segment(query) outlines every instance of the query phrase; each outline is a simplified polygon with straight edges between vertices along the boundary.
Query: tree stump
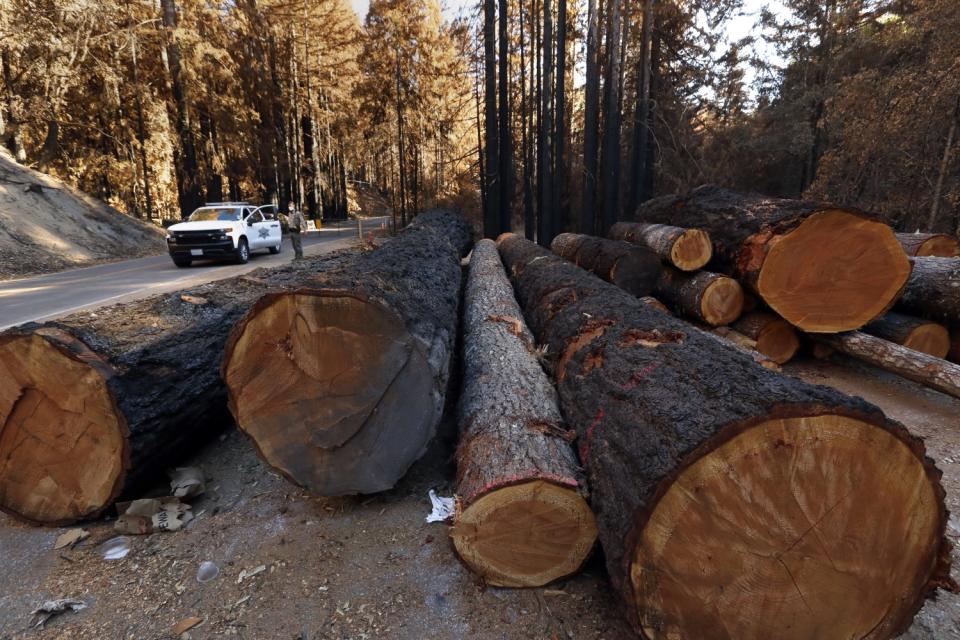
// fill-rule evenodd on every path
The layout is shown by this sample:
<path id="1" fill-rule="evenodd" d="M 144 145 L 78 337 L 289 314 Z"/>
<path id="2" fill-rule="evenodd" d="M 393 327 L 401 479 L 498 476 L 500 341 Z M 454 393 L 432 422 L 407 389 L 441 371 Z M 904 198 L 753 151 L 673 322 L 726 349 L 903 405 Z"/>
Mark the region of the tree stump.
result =
<path id="1" fill-rule="evenodd" d="M 587 471 L 592 503 L 609 572 L 636 629 L 651 638 L 701 637 L 706 633 L 732 638 L 891 637 L 905 628 L 935 587 L 949 584 L 949 543 L 945 537 L 946 514 L 940 473 L 926 456 L 922 442 L 865 401 L 765 370 L 749 357 L 693 327 L 660 312 L 517 236 L 505 235 L 497 242 L 531 328 L 547 350 L 565 417 L 577 432 L 580 458 Z"/>
<path id="2" fill-rule="evenodd" d="M 252 438 L 262 458 L 291 481 L 321 496 L 379 492 L 391 488 L 427 448 L 442 414 L 448 381 L 450 359 L 457 333 L 461 278 L 460 259 L 469 247 L 472 231 L 460 215 L 438 211 L 420 214 L 398 237 L 336 270 L 325 272 L 301 289 L 263 296 L 235 326 L 225 347 L 221 371 L 228 390 L 229 407 L 241 430 Z"/>
<path id="3" fill-rule="evenodd" d="M 887 225 L 860 211 L 812 202 L 769 198 L 752 194 L 743 194 L 708 185 L 696 189 L 686 196 L 666 196 L 648 201 L 639 207 L 636 217 L 644 222 L 673 224 L 708 231 L 715 251 L 710 269 L 735 277 L 759 295 L 769 307 L 792 324 L 808 332 L 827 333 L 857 329 L 880 316 L 895 302 L 910 275 L 910 263 L 891 229 Z"/>

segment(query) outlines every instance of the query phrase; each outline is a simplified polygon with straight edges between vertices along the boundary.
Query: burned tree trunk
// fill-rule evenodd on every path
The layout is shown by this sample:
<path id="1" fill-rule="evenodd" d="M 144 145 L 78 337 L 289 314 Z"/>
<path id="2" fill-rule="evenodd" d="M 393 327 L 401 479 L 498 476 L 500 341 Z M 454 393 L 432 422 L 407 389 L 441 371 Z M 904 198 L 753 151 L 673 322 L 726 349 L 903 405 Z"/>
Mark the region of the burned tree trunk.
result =
<path id="1" fill-rule="evenodd" d="M 307 287 L 262 297 L 235 326 L 226 345 L 221 370 L 229 393 L 229 407 L 239 427 L 253 439 L 262 458 L 293 482 L 323 496 L 368 493 L 390 489 L 424 451 L 434 433 L 444 405 L 451 353 L 456 336 L 461 277 L 460 260 L 470 244 L 471 230 L 465 219 L 450 212 L 423 213 L 395 239 L 341 268 L 318 275 Z"/>
<path id="2" fill-rule="evenodd" d="M 937 585 L 949 584 L 949 543 L 944 537 L 946 512 L 939 472 L 925 454 L 922 442 L 865 401 L 765 370 L 748 357 L 512 234 L 497 241 L 528 321 L 550 359 L 565 417 L 577 432 L 580 458 L 586 469 L 607 567 L 635 627 L 650 638 L 698 637 L 708 628 L 726 637 L 811 638 L 828 632 L 839 637 L 889 638 L 906 626 Z"/>
<path id="3" fill-rule="evenodd" d="M 98 515 L 122 493 L 136 489 L 174 463 L 187 446 L 229 422 L 225 390 L 217 371 L 230 328 L 259 297 L 273 289 L 300 286 L 316 273 L 352 259 L 353 253 L 306 260 L 295 265 L 228 279 L 191 289 L 100 309 L 93 313 L 78 313 L 54 322 L 26 325 L 0 333 L 0 509 L 33 523 L 62 524 Z"/>
<path id="4" fill-rule="evenodd" d="M 841 334 L 815 337 L 817 341 L 847 355 L 877 367 L 954 397 L 960 398 L 960 366 L 935 357 L 862 332 L 847 332 Z"/>
<path id="5" fill-rule="evenodd" d="M 742 288 L 738 282 L 729 277 L 705 271 L 692 274 L 682 272 L 669 266 L 663 266 L 661 274 L 655 289 L 655 295 L 678 315 L 699 321 L 715 327 L 729 324 L 737 319 L 742 311 L 744 298 Z"/>
<path id="6" fill-rule="evenodd" d="M 565 233 L 556 237 L 551 244 L 552 251 L 562 257 L 637 296 L 645 296 L 652 292 L 661 271 L 661 265 L 657 256 L 647 249 L 622 242 L 586 235 Z"/>
<path id="7" fill-rule="evenodd" d="M 913 259 L 913 272 L 897 305 L 898 311 L 952 325 L 960 321 L 960 258 L 945 258 L 926 257 Z"/>
<path id="8" fill-rule="evenodd" d="M 712 258 L 712 245 L 709 233 L 699 229 L 686 229 L 669 225 L 620 222 L 611 227 L 608 237 L 645 246 L 659 255 L 663 261 L 683 271 L 696 271 L 704 267 Z"/>
<path id="9" fill-rule="evenodd" d="M 896 313 L 890 312 L 866 326 L 864 332 L 905 347 L 931 355 L 937 358 L 945 358 L 950 348 L 950 337 L 946 327 L 937 323 Z"/>
<path id="10" fill-rule="evenodd" d="M 731 275 L 750 287 L 775 311 L 792 324 L 808 332 L 826 333 L 857 329 L 878 317 L 894 303 L 910 275 L 910 264 L 893 232 L 888 226 L 857 210 L 804 201 L 775 199 L 751 194 L 742 194 L 707 184 L 684 196 L 667 196 L 648 201 L 637 210 L 638 219 L 649 223 L 672 224 L 709 231 L 714 251 L 712 270 Z"/>
<path id="11" fill-rule="evenodd" d="M 896 237 L 907 254 L 912 257 L 960 257 L 960 240 L 952 236 L 944 234 L 897 233 Z"/>
<path id="12" fill-rule="evenodd" d="M 523 319 L 493 241 L 483 240 L 473 248 L 464 302 L 464 378 L 459 417 L 461 436 L 457 454 L 458 468 L 457 490 L 462 508 L 450 534 L 458 554 L 471 569 L 493 585 L 507 587 L 538 587 L 576 571 L 590 552 L 596 539 L 596 523 L 585 498 L 585 483 L 557 404 L 556 392 L 535 356 L 533 338 Z"/>
<path id="13" fill-rule="evenodd" d="M 756 349 L 778 364 L 784 364 L 790 361 L 796 354 L 800 346 L 799 338 L 794 327 L 780 317 L 768 312 L 753 312 L 744 315 L 732 324 L 732 328 L 756 342 Z"/>

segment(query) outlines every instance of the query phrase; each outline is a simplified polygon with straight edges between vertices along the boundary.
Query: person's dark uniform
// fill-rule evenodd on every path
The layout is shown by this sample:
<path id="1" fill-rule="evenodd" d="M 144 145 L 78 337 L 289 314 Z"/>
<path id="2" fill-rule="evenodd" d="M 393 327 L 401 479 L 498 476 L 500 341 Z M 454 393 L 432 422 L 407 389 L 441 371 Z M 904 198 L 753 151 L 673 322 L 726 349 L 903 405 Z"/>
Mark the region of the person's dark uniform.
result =
<path id="1" fill-rule="evenodd" d="M 303 255 L 301 233 L 306 231 L 306 222 L 302 212 L 294 208 L 291 202 L 288 221 L 289 231 L 293 248 L 295 253 L 294 260 L 302 259 Z"/>

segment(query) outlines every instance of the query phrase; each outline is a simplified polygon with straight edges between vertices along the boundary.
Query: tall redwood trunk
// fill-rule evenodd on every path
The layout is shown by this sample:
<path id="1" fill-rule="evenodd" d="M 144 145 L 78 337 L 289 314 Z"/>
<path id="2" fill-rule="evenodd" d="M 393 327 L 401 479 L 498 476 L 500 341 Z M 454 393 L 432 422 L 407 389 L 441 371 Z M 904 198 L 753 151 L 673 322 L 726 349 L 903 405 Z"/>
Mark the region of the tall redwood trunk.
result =
<path id="1" fill-rule="evenodd" d="M 500 181 L 499 190 L 500 199 L 499 206 L 499 232 L 504 233 L 512 230 L 513 159 L 512 154 L 513 144 L 510 120 L 509 51 L 508 12 L 508 0 L 499 0 L 499 145 L 500 163 L 498 172 Z"/>
<path id="2" fill-rule="evenodd" d="M 596 197 L 598 162 L 599 93 L 600 85 L 598 46 L 598 21 L 597 8 L 598 0 L 588 0 L 585 98 L 584 115 L 583 170 L 580 221 L 580 232 L 592 235 L 596 229 Z"/>
<path id="3" fill-rule="evenodd" d="M 500 216 L 499 209 L 501 201 L 500 193 L 501 185 L 498 174 L 500 168 L 497 111 L 497 94 L 495 45 L 496 9 L 495 0 L 484 0 L 484 53 L 485 75 L 485 161 L 486 202 L 487 208 L 484 213 L 484 236 L 492 238 L 499 236 Z"/>

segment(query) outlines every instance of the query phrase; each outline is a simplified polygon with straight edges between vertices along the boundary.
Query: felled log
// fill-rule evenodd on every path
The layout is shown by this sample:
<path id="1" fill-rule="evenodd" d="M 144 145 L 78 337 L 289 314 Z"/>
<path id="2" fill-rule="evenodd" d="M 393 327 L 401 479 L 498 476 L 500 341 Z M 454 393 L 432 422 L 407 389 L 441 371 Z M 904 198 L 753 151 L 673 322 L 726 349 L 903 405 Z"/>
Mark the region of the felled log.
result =
<path id="1" fill-rule="evenodd" d="M 907 254 L 912 257 L 960 257 L 960 240 L 952 236 L 944 234 L 916 233 L 897 233 L 896 237 Z"/>
<path id="2" fill-rule="evenodd" d="M 637 209 L 637 219 L 652 223 L 676 224 L 709 232 L 714 250 L 711 270 L 731 275 L 749 287 L 773 310 L 792 324 L 808 332 L 826 333 L 857 329 L 883 314 L 896 300 L 910 275 L 910 263 L 892 230 L 885 224 L 860 211 L 812 202 L 776 199 L 753 194 L 742 194 L 707 184 L 684 196 L 667 196 L 648 201 Z"/>
<path id="3" fill-rule="evenodd" d="M 608 234 L 610 238 L 642 245 L 652 250 L 665 262 L 683 271 L 697 271 L 704 267 L 711 259 L 713 250 L 710 235 L 701 229 L 686 229 L 669 225 L 625 222 L 620 222 L 613 225 Z"/>
<path id="4" fill-rule="evenodd" d="M 229 422 L 225 390 L 217 371 L 230 327 L 264 292 L 305 283 L 316 272 L 352 259 L 353 252 L 308 259 L 293 265 L 223 280 L 195 288 L 75 314 L 53 322 L 25 325 L 0 333 L 0 509 L 32 523 L 61 525 L 98 515 L 122 493 L 134 491 L 170 466 L 196 442 Z"/>
<path id="5" fill-rule="evenodd" d="M 651 638 L 692 638 L 708 634 L 726 638 L 891 637 L 906 627 L 935 586 L 949 584 L 949 543 L 944 536 L 946 515 L 939 471 L 925 454 L 922 442 L 867 402 L 762 369 L 742 353 L 596 279 L 517 236 L 505 235 L 497 242 L 532 330 L 545 349 L 557 383 L 563 414 L 577 432 L 580 458 L 586 469 L 608 571 L 636 629 Z"/>
<path id="6" fill-rule="evenodd" d="M 842 353 L 945 394 L 960 398 L 960 365 L 920 352 L 863 332 L 847 332 L 843 334 L 815 336 L 817 340 Z"/>
<path id="7" fill-rule="evenodd" d="M 460 441 L 457 453 L 457 492 L 462 508 L 450 533 L 456 550 L 467 566 L 491 585 L 507 587 L 539 587 L 578 570 L 596 541 L 596 523 L 585 497 L 586 485 L 557 405 L 556 391 L 536 358 L 533 338 L 523 319 L 493 241 L 481 240 L 473 249 L 464 300 L 463 383 L 459 407 Z"/>
<path id="8" fill-rule="evenodd" d="M 449 374 L 450 359 L 457 333 L 461 277 L 460 259 L 469 247 L 472 231 L 460 215 L 437 211 L 421 214 L 394 239 L 342 267 L 319 275 L 307 288 L 263 296 L 236 324 L 225 347 L 221 372 L 228 388 L 229 407 L 240 429 L 252 438 L 262 458 L 291 481 L 321 496 L 377 492 L 391 488 L 425 450 L 441 417 Z"/>
<path id="9" fill-rule="evenodd" d="M 946 258 L 925 257 L 913 259 L 913 272 L 897 305 L 899 311 L 912 315 L 926 318 L 952 326 L 960 320 L 960 258 Z"/>
<path id="10" fill-rule="evenodd" d="M 648 249 L 624 242 L 586 235 L 569 233 L 564 233 L 555 237 L 550 245 L 553 252 L 562 257 L 637 296 L 644 296 L 651 293 L 660 274 L 661 263 L 658 257 Z"/>
<path id="11" fill-rule="evenodd" d="M 732 326 L 738 332 L 755 341 L 757 350 L 778 364 L 784 364 L 790 361 L 796 354 L 800 346 L 800 340 L 794 327 L 784 320 L 774 314 L 766 312 L 751 312 L 740 317 Z"/>
<path id="12" fill-rule="evenodd" d="M 703 322 L 711 326 L 720 326 L 729 324 L 740 316 L 743 306 L 743 289 L 736 280 L 719 274 L 703 271 L 691 274 L 683 272 L 668 266 L 663 266 L 655 291 L 656 297 L 661 300 L 678 315 Z"/>
<path id="13" fill-rule="evenodd" d="M 931 355 L 937 358 L 945 358 L 950 349 L 950 336 L 947 328 L 938 323 L 893 312 L 890 312 L 864 327 L 863 331 L 869 334 L 911 349 Z"/>

